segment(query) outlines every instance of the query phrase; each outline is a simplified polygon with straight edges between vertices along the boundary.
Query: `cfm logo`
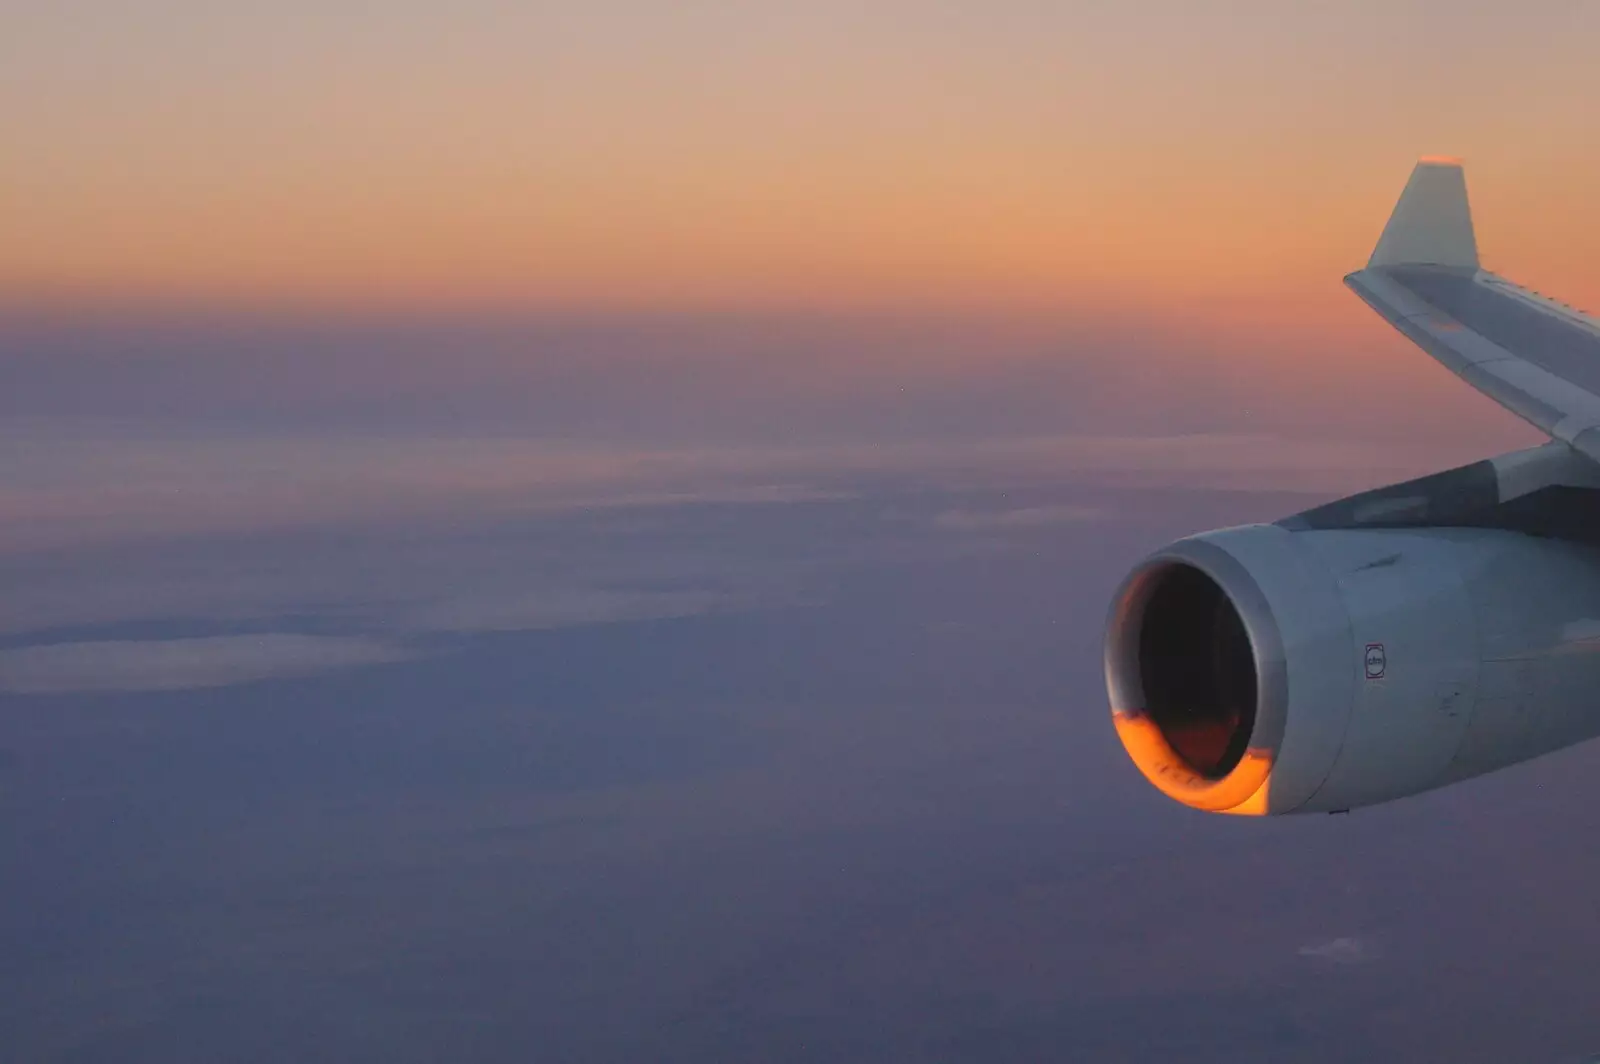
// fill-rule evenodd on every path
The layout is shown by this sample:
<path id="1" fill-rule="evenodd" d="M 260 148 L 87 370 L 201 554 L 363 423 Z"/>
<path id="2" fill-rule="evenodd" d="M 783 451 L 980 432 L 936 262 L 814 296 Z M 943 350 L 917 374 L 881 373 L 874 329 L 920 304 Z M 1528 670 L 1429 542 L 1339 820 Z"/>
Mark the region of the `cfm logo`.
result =
<path id="1" fill-rule="evenodd" d="M 1364 672 L 1367 680 L 1378 680 L 1384 677 L 1386 670 L 1387 663 L 1385 646 L 1381 643 L 1371 643 L 1366 645 L 1364 655 Z"/>

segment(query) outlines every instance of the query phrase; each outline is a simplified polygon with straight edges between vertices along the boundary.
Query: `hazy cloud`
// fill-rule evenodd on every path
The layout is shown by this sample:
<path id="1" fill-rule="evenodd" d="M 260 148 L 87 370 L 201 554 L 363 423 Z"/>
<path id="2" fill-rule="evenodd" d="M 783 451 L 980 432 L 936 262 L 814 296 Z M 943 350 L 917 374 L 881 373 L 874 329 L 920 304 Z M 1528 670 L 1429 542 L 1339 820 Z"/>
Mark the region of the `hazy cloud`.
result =
<path id="1" fill-rule="evenodd" d="M 1146 436 L 1073 434 L 974 441 L 830 442 L 753 446 L 663 446 L 578 443 L 515 438 L 259 437 L 154 438 L 89 424 L 14 423 L 0 426 L 7 461 L 0 473 L 0 553 L 129 540 L 381 523 L 558 513 L 701 503 L 780 504 L 848 498 L 887 478 L 948 487 L 1076 483 L 1342 492 L 1357 490 L 1450 464 L 1459 456 L 1348 439 L 1295 439 L 1253 434 Z M 1003 517 L 955 512 L 943 522 L 950 527 L 1021 526 L 1083 520 L 1082 512 L 1044 507 Z"/>
<path id="2" fill-rule="evenodd" d="M 1323 943 L 1303 946 L 1297 950 L 1298 955 L 1314 960 L 1331 964 L 1346 965 L 1358 964 L 1373 959 L 1376 955 L 1376 950 L 1371 942 L 1358 938 L 1345 936 L 1332 939 Z"/>
<path id="3" fill-rule="evenodd" d="M 547 589 L 449 598 L 414 609 L 403 616 L 401 626 L 415 630 L 462 632 L 536 630 L 620 622 L 688 617 L 738 608 L 741 602 L 732 595 L 706 590 L 656 591 L 622 591 L 587 589 Z"/>
<path id="4" fill-rule="evenodd" d="M 312 675 L 333 669 L 393 662 L 411 656 L 403 647 L 367 637 L 336 637 L 283 633 L 164 640 L 143 640 L 61 643 L 0 651 L 0 690 L 16 694 L 49 694 L 75 692 L 163 691 L 228 686 L 270 679 Z"/>
<path id="5" fill-rule="evenodd" d="M 1060 504 L 992 511 L 951 510 L 939 514 L 935 519 L 935 524 L 944 528 L 960 530 L 1006 529 L 1044 527 L 1102 520 L 1111 515 L 1105 508 L 1087 505 Z"/>

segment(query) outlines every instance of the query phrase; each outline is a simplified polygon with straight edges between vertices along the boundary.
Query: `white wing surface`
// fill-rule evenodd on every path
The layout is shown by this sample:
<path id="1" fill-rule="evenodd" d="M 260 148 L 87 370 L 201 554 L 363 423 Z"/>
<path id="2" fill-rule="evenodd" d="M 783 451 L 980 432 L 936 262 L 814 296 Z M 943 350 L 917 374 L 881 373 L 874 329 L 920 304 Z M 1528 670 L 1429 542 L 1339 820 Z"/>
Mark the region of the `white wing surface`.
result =
<path id="1" fill-rule="evenodd" d="M 1348 276 L 1345 283 L 1402 333 L 1468 383 L 1551 436 L 1600 462 L 1600 322 L 1579 310 L 1519 286 L 1480 267 L 1463 172 L 1457 160 L 1424 159 L 1417 165 L 1366 268 Z"/>

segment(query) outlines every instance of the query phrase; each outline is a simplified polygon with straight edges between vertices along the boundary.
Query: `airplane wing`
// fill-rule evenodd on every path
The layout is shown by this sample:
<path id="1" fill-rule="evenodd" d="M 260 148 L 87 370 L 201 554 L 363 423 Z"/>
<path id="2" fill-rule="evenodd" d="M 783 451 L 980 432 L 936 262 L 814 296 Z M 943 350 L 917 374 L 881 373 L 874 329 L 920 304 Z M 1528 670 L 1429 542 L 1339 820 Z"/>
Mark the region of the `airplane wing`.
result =
<path id="1" fill-rule="evenodd" d="M 1366 268 L 1348 276 L 1345 283 L 1397 329 L 1466 382 L 1549 435 L 1600 462 L 1600 322 L 1577 309 L 1521 287 L 1480 267 L 1463 172 L 1458 160 L 1425 159 L 1417 165 Z"/>

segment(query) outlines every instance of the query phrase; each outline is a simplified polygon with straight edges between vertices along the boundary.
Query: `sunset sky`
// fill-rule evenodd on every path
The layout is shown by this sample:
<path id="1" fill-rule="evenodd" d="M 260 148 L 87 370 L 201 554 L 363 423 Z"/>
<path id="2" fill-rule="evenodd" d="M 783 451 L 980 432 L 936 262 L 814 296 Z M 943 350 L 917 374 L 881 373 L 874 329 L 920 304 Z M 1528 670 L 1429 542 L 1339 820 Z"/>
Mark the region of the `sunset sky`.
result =
<path id="1" fill-rule="evenodd" d="M 291 0 L 269 6 L 144 0 L 8 4 L 1 31 L 0 300 L 9 305 L 572 310 L 787 308 L 1073 312 L 1103 308 L 1234 315 L 1334 321 L 1348 317 L 1337 278 L 1363 261 L 1413 159 L 1439 151 L 1466 157 L 1488 263 L 1579 302 L 1600 303 L 1600 227 L 1584 209 L 1600 179 L 1592 109 L 1600 93 L 1600 7 L 1582 0 L 1530 4 L 1193 2 L 677 4 L 614 0 L 577 4 L 397 3 Z"/>
<path id="2" fill-rule="evenodd" d="M 0 1048 L 37 1060 L 685 1061 L 1137 1061 L 1565 1060 L 1600 1047 L 1592 988 L 1600 925 L 1592 919 L 1599 750 L 1589 747 L 1393 806 L 1291 822 L 1201 818 L 1149 788 L 1118 746 L 1104 692 L 1101 630 L 1117 581 L 1153 549 L 1203 529 L 1281 518 L 1337 497 L 1543 442 L 1543 437 L 1431 361 L 1348 292 L 1419 155 L 1464 157 L 1485 265 L 1551 295 L 1600 311 L 1600 2 L 1248 0 L 893 2 L 0 0 Z"/>

